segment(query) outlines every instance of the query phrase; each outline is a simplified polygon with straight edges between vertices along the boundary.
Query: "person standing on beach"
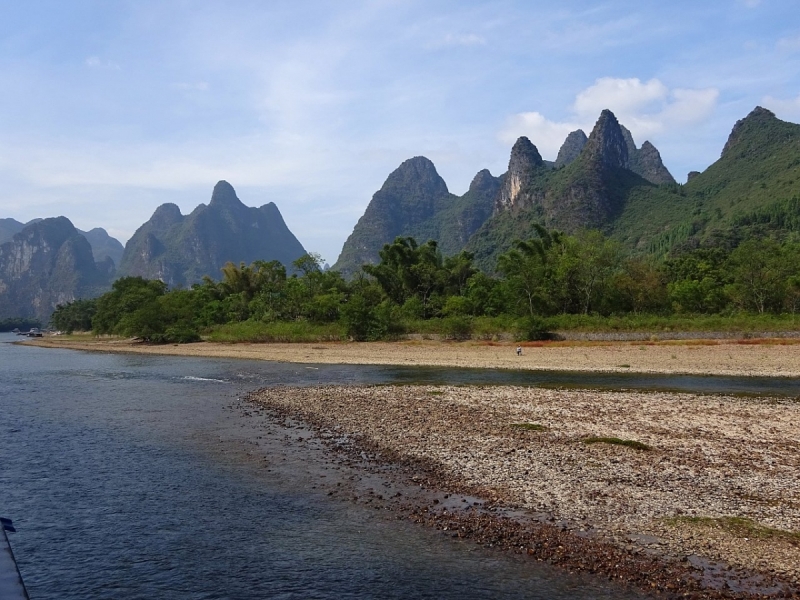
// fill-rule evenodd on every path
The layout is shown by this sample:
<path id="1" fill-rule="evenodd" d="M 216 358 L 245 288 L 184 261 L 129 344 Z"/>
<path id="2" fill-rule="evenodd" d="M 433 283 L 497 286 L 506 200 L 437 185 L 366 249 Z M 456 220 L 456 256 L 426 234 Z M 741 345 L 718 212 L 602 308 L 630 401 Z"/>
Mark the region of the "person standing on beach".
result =
<path id="1" fill-rule="evenodd" d="M 523 347 L 519 346 L 516 348 L 516 352 L 518 356 L 521 356 L 522 352 L 522 348 Z"/>

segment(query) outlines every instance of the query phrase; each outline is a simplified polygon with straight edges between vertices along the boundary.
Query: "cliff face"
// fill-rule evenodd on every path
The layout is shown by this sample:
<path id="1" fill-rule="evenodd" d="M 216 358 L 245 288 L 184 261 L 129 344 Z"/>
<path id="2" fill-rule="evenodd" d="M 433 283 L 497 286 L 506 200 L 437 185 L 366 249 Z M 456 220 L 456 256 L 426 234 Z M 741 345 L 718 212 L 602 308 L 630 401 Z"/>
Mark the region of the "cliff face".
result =
<path id="1" fill-rule="evenodd" d="M 479 172 L 473 180 L 467 193 L 460 197 L 450 194 L 445 183 L 430 160 L 424 157 L 415 157 L 404 162 L 387 178 L 380 190 L 375 193 L 345 244 L 334 267 L 348 277 L 358 271 L 363 264 L 372 264 L 378 261 L 378 253 L 383 246 L 399 236 L 413 236 L 421 243 L 431 239 L 436 239 L 443 254 L 454 254 L 461 250 L 474 231 L 489 217 L 500 182 L 486 170 Z"/>
<path id="2" fill-rule="evenodd" d="M 495 205 L 496 212 L 514 208 L 521 193 L 530 183 L 537 170 L 545 166 L 537 148 L 532 144 L 528 138 L 523 136 L 518 139 L 512 148 L 507 171 L 503 177 L 503 181 Z"/>
<path id="3" fill-rule="evenodd" d="M 256 208 L 246 206 L 240 201 L 231 185 L 223 180 L 215 186 L 209 205 L 201 204 L 191 214 L 184 216 L 175 204 L 165 204 L 157 208 L 150 220 L 141 226 L 127 244 L 118 270 L 121 276 L 140 276 L 152 279 L 159 279 L 170 285 L 190 285 L 200 281 L 206 275 L 218 280 L 221 267 L 228 261 L 250 263 L 256 260 L 277 260 L 290 267 L 292 262 L 304 254 L 305 249 L 287 227 L 277 207 L 272 203 Z"/>
<path id="4" fill-rule="evenodd" d="M 42 219 L 27 226 L 13 236 L 12 240 L 0 245 L 0 318 L 17 317 L 35 317 L 46 322 L 56 306 L 79 298 L 96 296 L 105 291 L 110 284 L 109 274 L 100 270 L 95 263 L 90 244 L 65 217 Z"/>

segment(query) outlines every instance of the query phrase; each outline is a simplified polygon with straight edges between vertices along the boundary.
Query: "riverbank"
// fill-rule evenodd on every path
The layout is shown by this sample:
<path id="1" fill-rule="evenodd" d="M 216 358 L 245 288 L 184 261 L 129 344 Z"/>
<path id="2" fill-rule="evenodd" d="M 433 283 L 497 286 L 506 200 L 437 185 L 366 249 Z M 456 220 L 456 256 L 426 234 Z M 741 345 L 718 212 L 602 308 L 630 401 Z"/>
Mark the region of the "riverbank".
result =
<path id="1" fill-rule="evenodd" d="M 326 386 L 314 388 L 268 388 L 253 394 L 248 398 L 269 410 L 307 422 L 334 447 L 351 443 L 350 455 L 374 457 L 375 461 L 399 466 L 409 480 L 441 492 L 429 506 L 404 504 L 404 498 L 374 498 L 391 510 L 398 510 L 414 520 L 468 538 L 573 569 L 618 579 L 637 587 L 696 597 L 780 597 L 784 593 L 800 594 L 800 489 L 795 476 L 800 463 L 800 442 L 796 430 L 800 406 L 794 401 L 680 394 L 549 390 L 537 388 L 424 386 Z M 481 502 L 447 502 L 453 493 L 479 498 Z"/>
<path id="2" fill-rule="evenodd" d="M 151 345 L 125 339 L 96 339 L 89 336 L 72 338 L 50 337 L 28 342 L 38 346 L 93 351 L 263 360 L 313 364 L 356 364 L 463 367 L 573 371 L 661 373 L 670 374 L 773 376 L 800 377 L 800 341 L 792 339 L 690 340 L 685 341 L 611 342 L 543 342 L 523 344 L 521 357 L 516 355 L 516 343 L 488 342 L 450 342 L 423 340 L 395 342 L 334 342 L 307 344 L 259 344 L 249 343 L 227 344 L 206 342 L 178 345 Z"/>

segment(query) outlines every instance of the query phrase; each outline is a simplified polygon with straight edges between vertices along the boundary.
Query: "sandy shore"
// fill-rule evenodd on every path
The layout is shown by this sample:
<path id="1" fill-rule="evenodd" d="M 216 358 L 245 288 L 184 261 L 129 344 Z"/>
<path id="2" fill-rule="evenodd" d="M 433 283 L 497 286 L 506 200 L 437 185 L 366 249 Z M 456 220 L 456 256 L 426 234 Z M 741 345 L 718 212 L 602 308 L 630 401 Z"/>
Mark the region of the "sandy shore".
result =
<path id="1" fill-rule="evenodd" d="M 53 337 L 29 342 L 42 346 L 95 351 L 253 359 L 301 363 L 417 365 L 552 370 L 769 376 L 800 376 L 800 344 L 795 340 L 743 340 L 667 342 L 612 342 L 608 343 L 558 342 L 524 346 L 522 356 L 517 356 L 513 343 L 410 341 L 399 342 L 287 344 L 225 344 L 204 342 L 184 345 L 150 345 L 124 340 L 71 340 Z"/>
<path id="2" fill-rule="evenodd" d="M 334 386 L 313 388 L 268 388 L 251 397 L 265 407 L 281 410 L 340 435 L 346 435 L 395 462 L 432 463 L 439 475 L 436 485 L 521 509 L 546 523 L 554 522 L 575 539 L 591 538 L 612 544 L 630 557 L 651 554 L 701 569 L 710 560 L 747 572 L 775 577 L 800 591 L 800 443 L 800 406 L 796 401 L 680 394 L 552 390 L 508 387 L 391 386 L 355 387 Z M 606 443 L 585 443 L 589 436 L 617 438 L 645 443 L 650 450 Z M 515 426 L 524 423 L 542 426 L 538 429 Z M 564 537 L 558 548 L 570 547 Z"/>

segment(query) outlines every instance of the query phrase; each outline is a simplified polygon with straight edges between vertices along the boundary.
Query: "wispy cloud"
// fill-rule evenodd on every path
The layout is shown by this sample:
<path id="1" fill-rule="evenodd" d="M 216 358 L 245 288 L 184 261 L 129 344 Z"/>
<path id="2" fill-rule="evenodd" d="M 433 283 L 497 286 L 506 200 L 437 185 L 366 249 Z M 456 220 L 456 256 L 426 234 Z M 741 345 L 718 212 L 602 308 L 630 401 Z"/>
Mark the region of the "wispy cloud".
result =
<path id="1" fill-rule="evenodd" d="M 91 56 L 85 59 L 85 65 L 92 69 L 97 69 L 120 70 L 120 65 L 112 61 L 102 59 L 96 56 Z"/>
<path id="2" fill-rule="evenodd" d="M 773 110 L 779 118 L 787 120 L 796 121 L 800 120 L 800 94 L 796 98 L 782 99 L 769 96 L 764 97 L 762 102 L 766 108 Z"/>
<path id="3" fill-rule="evenodd" d="M 625 126 L 630 129 L 639 144 L 647 137 L 669 129 L 673 131 L 697 124 L 710 116 L 714 109 L 720 92 L 714 88 L 700 89 L 670 88 L 656 78 L 645 82 L 637 78 L 623 79 L 606 77 L 596 80 L 594 84 L 579 92 L 572 106 L 572 116 L 562 121 L 550 120 L 538 112 L 528 112 L 512 115 L 499 137 L 507 144 L 521 135 L 527 135 L 546 157 L 554 157 L 565 137 L 571 131 L 580 128 L 588 133 L 602 109 L 610 109 Z"/>

